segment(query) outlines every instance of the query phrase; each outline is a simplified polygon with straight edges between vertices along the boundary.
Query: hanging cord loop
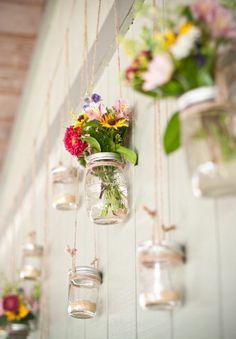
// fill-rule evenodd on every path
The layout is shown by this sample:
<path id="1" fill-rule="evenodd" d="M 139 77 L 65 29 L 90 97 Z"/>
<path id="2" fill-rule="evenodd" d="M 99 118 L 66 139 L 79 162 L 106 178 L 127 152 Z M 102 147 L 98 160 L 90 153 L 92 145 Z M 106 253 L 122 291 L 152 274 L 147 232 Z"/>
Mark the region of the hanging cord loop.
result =
<path id="1" fill-rule="evenodd" d="M 119 93 L 121 99 L 122 97 L 122 93 L 121 76 L 121 65 L 120 52 L 119 35 L 119 25 L 118 0 L 115 0 L 114 3 L 114 14 L 115 32 L 115 36 L 117 55 L 117 63 L 119 79 Z"/>

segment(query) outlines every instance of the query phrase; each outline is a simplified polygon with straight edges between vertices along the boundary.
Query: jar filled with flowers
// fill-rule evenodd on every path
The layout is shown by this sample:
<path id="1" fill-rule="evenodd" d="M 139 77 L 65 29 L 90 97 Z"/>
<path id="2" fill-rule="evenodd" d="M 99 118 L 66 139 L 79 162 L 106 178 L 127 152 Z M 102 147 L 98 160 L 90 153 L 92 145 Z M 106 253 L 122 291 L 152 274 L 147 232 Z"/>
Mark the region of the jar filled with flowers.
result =
<path id="1" fill-rule="evenodd" d="M 235 88 L 236 70 L 236 57 L 231 64 L 231 76 L 229 81 L 229 69 L 226 55 L 235 55 L 236 47 L 236 37 L 235 2 L 222 2 L 215 0 L 195 0 L 186 6 L 181 6 L 173 12 L 169 10 L 167 18 L 161 18 L 155 8 L 141 6 L 141 12 L 146 16 L 151 15 L 151 25 L 143 27 L 140 41 L 124 40 L 123 44 L 127 51 L 132 56 L 132 61 L 125 71 L 125 77 L 128 84 L 140 93 L 159 99 L 171 97 L 177 98 L 178 112 L 174 113 L 169 121 L 165 131 L 163 141 L 165 152 L 169 154 L 175 151 L 182 145 L 186 153 L 188 165 L 192 180 L 193 192 L 198 197 L 202 196 L 211 197 L 236 193 L 236 109 L 235 100 L 232 96 L 232 87 Z"/>
<path id="2" fill-rule="evenodd" d="M 126 161 L 135 165 L 137 161 L 137 156 L 134 151 L 126 147 L 128 140 L 128 132 L 130 125 L 130 110 L 126 102 L 121 99 L 117 100 L 114 106 L 110 107 L 105 106 L 100 95 L 94 93 L 91 97 L 87 95 L 84 99 L 82 112 L 76 118 L 74 124 L 70 126 L 66 129 L 64 140 L 65 147 L 71 154 L 77 158 L 82 166 L 86 167 L 85 192 L 88 212 L 92 221 L 97 224 L 112 224 L 120 222 L 124 220 L 128 213 L 128 193 L 125 172 L 125 167 Z"/>

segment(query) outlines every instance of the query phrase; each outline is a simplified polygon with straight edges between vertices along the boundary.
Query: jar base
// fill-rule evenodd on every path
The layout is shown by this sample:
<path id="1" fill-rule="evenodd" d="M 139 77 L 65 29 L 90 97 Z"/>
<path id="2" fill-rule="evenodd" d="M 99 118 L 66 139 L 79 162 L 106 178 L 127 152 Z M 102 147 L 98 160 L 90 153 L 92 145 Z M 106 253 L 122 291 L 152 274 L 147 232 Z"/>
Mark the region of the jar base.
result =
<path id="1" fill-rule="evenodd" d="M 199 197 L 216 197 L 236 194 L 236 161 L 227 162 L 220 164 L 216 164 L 212 162 L 206 162 L 200 165 L 197 169 L 192 176 L 192 188 L 194 196 Z"/>
<path id="2" fill-rule="evenodd" d="M 75 311 L 77 310 L 69 312 L 68 313 L 69 315 L 74 318 L 83 319 L 90 319 L 95 317 L 95 313 L 93 313 L 88 311 L 84 312 L 86 311 Z"/>
<path id="3" fill-rule="evenodd" d="M 178 308 L 182 305 L 181 295 L 179 292 L 170 290 L 166 290 L 157 294 L 155 293 L 145 293 L 141 294 L 139 299 L 140 305 L 143 309 L 152 310 L 154 311 L 159 310 L 173 310 Z"/>
<path id="4" fill-rule="evenodd" d="M 102 217 L 98 216 L 100 217 L 91 217 L 92 222 L 99 225 L 109 225 L 116 224 L 122 222 L 122 220 L 118 220 L 117 218 L 110 216 L 112 217 Z"/>
<path id="5" fill-rule="evenodd" d="M 60 203 L 54 203 L 56 204 L 52 204 L 52 207 L 58 210 L 64 210 L 62 211 L 71 210 L 75 210 L 77 207 L 77 205 L 72 203 L 62 203 L 58 204 Z"/>

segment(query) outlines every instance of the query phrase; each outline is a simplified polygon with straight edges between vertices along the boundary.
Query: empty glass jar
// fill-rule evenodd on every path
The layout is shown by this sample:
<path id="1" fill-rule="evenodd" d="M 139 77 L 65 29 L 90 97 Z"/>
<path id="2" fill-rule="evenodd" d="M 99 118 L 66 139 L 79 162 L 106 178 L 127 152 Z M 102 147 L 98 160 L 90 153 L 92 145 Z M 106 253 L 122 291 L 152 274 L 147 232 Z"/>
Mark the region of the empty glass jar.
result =
<path id="1" fill-rule="evenodd" d="M 78 176 L 77 169 L 73 167 L 68 167 L 61 165 L 52 169 L 51 174 L 52 178 L 52 182 L 53 188 L 52 187 L 53 195 L 52 206 L 59 210 L 72 210 L 76 209 L 77 205 L 78 183 Z"/>
<path id="2" fill-rule="evenodd" d="M 87 157 L 87 170 L 85 186 L 85 190 L 88 212 L 92 221 L 97 224 L 113 224 L 121 222 L 124 220 L 128 213 L 128 194 L 126 180 L 124 172 L 124 164 L 118 153 L 102 152 Z"/>
<path id="3" fill-rule="evenodd" d="M 181 122 L 182 143 L 187 157 L 187 161 L 192 180 L 193 194 L 198 197 L 203 196 L 210 197 L 214 197 L 236 193 L 236 110 L 229 105 L 217 102 L 217 90 L 213 87 L 201 87 L 186 93 L 178 99 L 178 105 L 181 112 L 180 116 Z"/>
<path id="4" fill-rule="evenodd" d="M 35 234 L 33 233 L 29 235 L 29 242 L 23 245 L 23 250 L 22 267 L 20 271 L 20 278 L 26 280 L 37 280 L 40 278 L 41 274 L 42 259 L 43 253 L 43 247 L 35 243 Z"/>
<path id="5" fill-rule="evenodd" d="M 73 317 L 83 319 L 87 319 L 95 317 L 96 313 L 99 291 L 100 284 L 102 283 L 102 273 L 95 268 L 87 266 L 77 266 L 75 272 L 72 269 L 69 273 L 69 295 L 68 310 L 68 314 Z"/>
<path id="6" fill-rule="evenodd" d="M 183 253 L 179 247 L 175 247 L 167 243 L 155 244 L 151 241 L 147 241 L 140 244 L 138 248 L 138 259 L 140 275 L 139 284 L 140 284 L 139 301 L 142 308 L 152 310 L 172 310 L 177 308 L 181 305 L 183 298 Z"/>

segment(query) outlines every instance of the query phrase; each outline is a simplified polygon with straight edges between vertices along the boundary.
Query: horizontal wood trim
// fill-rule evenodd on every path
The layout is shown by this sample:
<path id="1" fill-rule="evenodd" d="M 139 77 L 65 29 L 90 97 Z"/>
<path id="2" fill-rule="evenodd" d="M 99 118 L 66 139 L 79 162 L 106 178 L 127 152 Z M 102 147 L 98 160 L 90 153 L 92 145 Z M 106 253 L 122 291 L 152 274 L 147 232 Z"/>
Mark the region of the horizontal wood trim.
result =
<path id="1" fill-rule="evenodd" d="M 9 68 L 3 67 L 0 66 L 0 93 L 5 93 L 7 94 L 12 93 L 17 94 L 21 94 L 23 86 L 25 79 L 26 73 L 24 70 L 18 69 L 14 69 L 10 67 Z"/>
<path id="2" fill-rule="evenodd" d="M 28 66 L 31 58 L 33 47 L 34 47 L 35 39 L 25 39 L 21 37 L 17 36 L 10 36 L 1 35 L 0 33 L 0 51 L 1 49 L 0 58 L 0 66 L 9 67 L 20 68 L 27 69 Z"/>
<path id="3" fill-rule="evenodd" d="M 17 4 L 6 2 L 0 2 L 0 30 L 1 32 L 22 34 L 27 36 L 28 35 L 36 34 L 38 30 L 42 13 L 41 9 L 37 7 L 32 7 L 25 5 L 21 4 Z"/>
<path id="4" fill-rule="evenodd" d="M 44 0 L 0 0 L 0 4 L 1 2 L 6 3 L 4 2 L 10 3 L 23 5 L 34 6 L 38 6 L 36 7 L 41 6 L 39 7 L 43 6 L 46 1 Z"/>

